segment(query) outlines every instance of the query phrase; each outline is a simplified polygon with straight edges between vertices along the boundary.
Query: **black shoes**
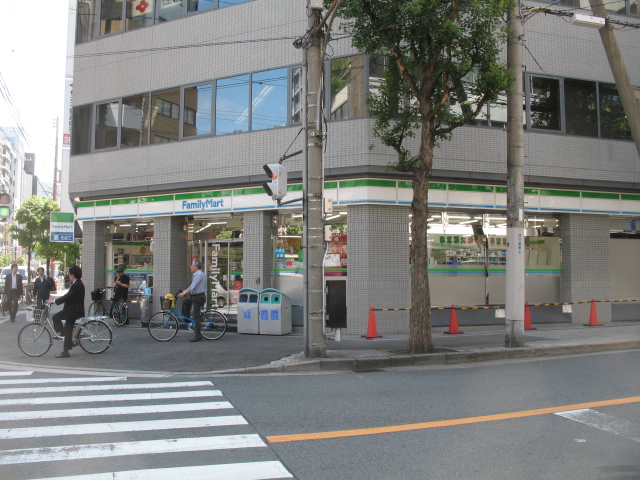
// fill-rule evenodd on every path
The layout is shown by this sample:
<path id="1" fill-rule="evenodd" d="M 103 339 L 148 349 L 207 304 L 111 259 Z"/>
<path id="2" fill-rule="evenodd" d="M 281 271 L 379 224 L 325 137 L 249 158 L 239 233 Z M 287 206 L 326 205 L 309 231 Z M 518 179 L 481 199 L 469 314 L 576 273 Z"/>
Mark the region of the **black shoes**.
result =
<path id="1" fill-rule="evenodd" d="M 199 341 L 203 338 L 200 334 L 196 334 L 190 341 L 191 342 L 195 342 Z"/>
<path id="2" fill-rule="evenodd" d="M 57 358 L 66 358 L 70 357 L 70 353 L 68 351 L 64 350 L 64 351 L 57 355 L 54 356 Z"/>

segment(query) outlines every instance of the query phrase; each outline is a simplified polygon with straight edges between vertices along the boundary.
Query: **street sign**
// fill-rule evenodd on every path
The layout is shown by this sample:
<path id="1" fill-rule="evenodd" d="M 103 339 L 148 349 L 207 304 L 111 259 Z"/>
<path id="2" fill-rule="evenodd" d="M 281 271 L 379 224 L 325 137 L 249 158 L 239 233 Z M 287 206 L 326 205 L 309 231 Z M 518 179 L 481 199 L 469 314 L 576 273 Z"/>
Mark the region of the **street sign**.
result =
<path id="1" fill-rule="evenodd" d="M 75 213 L 54 212 L 50 212 L 50 242 L 74 242 L 74 237 Z"/>

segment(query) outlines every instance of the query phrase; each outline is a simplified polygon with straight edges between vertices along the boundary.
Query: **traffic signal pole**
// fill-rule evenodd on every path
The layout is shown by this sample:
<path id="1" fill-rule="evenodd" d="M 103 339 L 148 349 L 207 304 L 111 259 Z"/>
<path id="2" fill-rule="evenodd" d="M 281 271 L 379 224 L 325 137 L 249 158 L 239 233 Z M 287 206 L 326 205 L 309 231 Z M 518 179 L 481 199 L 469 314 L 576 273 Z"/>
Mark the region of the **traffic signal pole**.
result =
<path id="1" fill-rule="evenodd" d="M 322 2 L 310 2 L 307 10 L 309 38 L 305 54 L 307 68 L 305 98 L 306 165 L 304 195 L 304 232 L 305 298 L 304 319 L 305 357 L 321 358 L 326 356 L 326 340 L 324 332 L 324 274 L 323 269 L 324 247 L 323 188 L 324 175 L 323 156 L 323 133 L 321 100 L 322 62 L 321 50 L 322 30 L 318 28 Z"/>

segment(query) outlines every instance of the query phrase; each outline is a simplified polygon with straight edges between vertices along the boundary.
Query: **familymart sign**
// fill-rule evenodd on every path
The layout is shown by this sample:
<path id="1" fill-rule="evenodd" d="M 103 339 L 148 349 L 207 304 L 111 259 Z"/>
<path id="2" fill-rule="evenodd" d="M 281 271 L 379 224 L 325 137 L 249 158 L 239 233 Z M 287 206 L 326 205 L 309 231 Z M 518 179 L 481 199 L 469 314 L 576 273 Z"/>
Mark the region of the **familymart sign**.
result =
<path id="1" fill-rule="evenodd" d="M 74 242 L 74 235 L 75 213 L 54 212 L 50 212 L 50 242 Z"/>

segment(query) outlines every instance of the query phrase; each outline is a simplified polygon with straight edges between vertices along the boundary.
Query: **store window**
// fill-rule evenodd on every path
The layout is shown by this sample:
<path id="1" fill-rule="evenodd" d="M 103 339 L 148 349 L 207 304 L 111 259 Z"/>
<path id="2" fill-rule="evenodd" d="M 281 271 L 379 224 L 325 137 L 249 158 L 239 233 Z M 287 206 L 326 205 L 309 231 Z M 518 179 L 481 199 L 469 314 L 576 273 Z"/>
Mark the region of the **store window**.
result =
<path id="1" fill-rule="evenodd" d="M 215 131 L 216 135 L 220 135 L 241 132 L 245 132 L 249 130 L 249 75 L 243 75 L 222 79 L 217 81 L 216 92 L 216 124 Z"/>
<path id="2" fill-rule="evenodd" d="M 100 28 L 99 35 L 102 36 L 121 31 L 122 30 L 123 10 L 124 5 L 122 0 L 102 0 L 100 10 Z"/>
<path id="3" fill-rule="evenodd" d="M 98 104 L 95 108 L 95 144 L 94 146 L 96 150 L 101 149 L 112 148 L 117 146 L 118 125 L 119 114 L 118 116 L 119 102 L 108 102 L 110 103 Z"/>
<path id="4" fill-rule="evenodd" d="M 129 148 L 136 147 L 148 144 L 148 132 L 149 94 L 144 94 L 123 98 L 122 103 L 121 136 L 121 140 L 120 144 L 121 148 Z"/>
<path id="5" fill-rule="evenodd" d="M 330 116 L 331 120 L 338 120 L 362 117 L 365 115 L 365 92 L 366 86 L 364 80 L 364 55 L 358 55 L 356 56 L 346 57 L 335 59 L 330 62 L 330 93 L 331 97 L 330 104 L 331 105 Z"/>
<path id="6" fill-rule="evenodd" d="M 607 138 L 631 140 L 631 133 L 618 90 L 614 84 L 599 83 L 598 88 L 599 94 L 600 130 L 602 138 Z"/>
<path id="7" fill-rule="evenodd" d="M 189 13 L 207 10 L 215 7 L 216 0 L 188 0 L 188 11 Z"/>
<path id="8" fill-rule="evenodd" d="M 206 84 L 184 88 L 184 95 L 183 132 L 183 137 L 188 137 L 206 135 L 212 134 L 212 84 L 208 83 Z"/>
<path id="9" fill-rule="evenodd" d="M 597 137 L 598 133 L 597 110 L 597 98 L 596 83 L 588 81 L 569 79 L 564 79 L 565 115 L 566 133 L 572 135 L 579 135 Z"/>
<path id="10" fill-rule="evenodd" d="M 151 93 L 151 128 L 150 135 L 151 143 L 166 143 L 178 140 L 179 136 L 180 97 L 180 88 L 175 88 Z"/>
<path id="11" fill-rule="evenodd" d="M 126 19 L 127 17 L 126 28 L 127 31 L 133 30 L 144 27 L 151 26 L 154 24 L 154 6 L 155 0 L 127 0 L 126 9 Z"/>
<path id="12" fill-rule="evenodd" d="M 91 122 L 93 107 L 92 105 L 85 105 L 83 106 L 73 107 L 72 114 L 71 155 L 77 155 L 91 152 L 91 138 L 92 134 L 91 129 Z"/>
<path id="13" fill-rule="evenodd" d="M 77 5 L 76 20 L 76 43 L 81 44 L 90 41 L 94 36 L 96 13 L 96 0 L 79 0 Z"/>
<path id="14" fill-rule="evenodd" d="M 531 128 L 537 129 L 561 131 L 560 82 L 558 79 L 531 76 L 530 79 L 530 93 L 529 97 L 531 117 Z"/>
<path id="15" fill-rule="evenodd" d="M 273 271 L 275 275 L 302 274 L 304 269 L 304 255 L 302 243 L 303 229 L 302 214 L 277 215 L 277 234 L 274 242 L 273 267 Z"/>
<path id="16" fill-rule="evenodd" d="M 286 110 L 287 100 L 287 68 L 281 68 L 279 69 L 256 73 L 252 74 L 252 87 L 251 130 L 261 130 L 287 125 L 287 114 Z"/>
<path id="17" fill-rule="evenodd" d="M 303 110 L 303 86 L 302 71 L 301 67 L 294 67 L 291 71 L 291 112 L 290 123 L 301 123 Z"/>

